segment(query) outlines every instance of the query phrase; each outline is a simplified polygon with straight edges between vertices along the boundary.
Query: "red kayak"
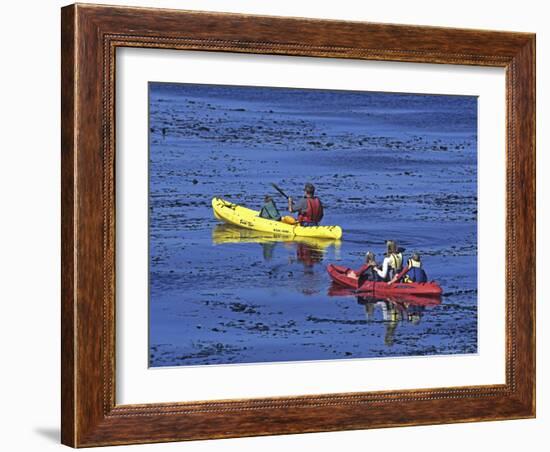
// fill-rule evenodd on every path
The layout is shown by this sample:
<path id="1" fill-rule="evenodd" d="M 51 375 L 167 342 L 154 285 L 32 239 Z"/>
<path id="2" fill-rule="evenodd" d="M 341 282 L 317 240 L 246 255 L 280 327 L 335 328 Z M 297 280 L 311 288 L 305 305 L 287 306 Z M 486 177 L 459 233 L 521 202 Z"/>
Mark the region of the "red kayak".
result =
<path id="1" fill-rule="evenodd" d="M 356 291 L 357 295 L 372 296 L 389 297 L 397 295 L 415 295 L 424 297 L 431 296 L 435 297 L 442 295 L 442 289 L 436 282 L 420 283 L 397 283 L 389 284 L 385 282 L 378 282 L 366 281 L 359 287 L 357 278 L 348 276 L 349 268 L 332 264 L 327 265 L 327 271 L 334 282 Z"/>

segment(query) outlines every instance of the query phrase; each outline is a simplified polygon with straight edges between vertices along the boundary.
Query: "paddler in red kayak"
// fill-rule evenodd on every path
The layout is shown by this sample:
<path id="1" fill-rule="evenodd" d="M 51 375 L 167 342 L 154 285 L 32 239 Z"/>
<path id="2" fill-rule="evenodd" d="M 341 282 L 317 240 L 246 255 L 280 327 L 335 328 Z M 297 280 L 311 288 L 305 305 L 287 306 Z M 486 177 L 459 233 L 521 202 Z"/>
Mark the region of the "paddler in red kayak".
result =
<path id="1" fill-rule="evenodd" d="M 396 273 L 387 283 L 392 284 L 396 282 L 411 283 L 426 283 L 428 279 L 427 275 L 422 266 L 420 255 L 417 253 L 413 253 L 407 264 L 400 272 Z M 382 271 L 376 262 L 374 253 L 370 251 L 366 255 L 365 264 L 357 270 L 349 270 L 346 275 L 351 278 L 359 279 L 358 284 L 359 288 L 365 281 L 370 281 L 377 282 L 384 281 L 380 275 Z M 391 270 L 392 262 L 388 261 L 388 274 Z"/>
<path id="2" fill-rule="evenodd" d="M 368 251 L 365 256 L 365 263 L 360 269 L 356 270 L 352 270 L 348 271 L 347 276 L 353 278 L 357 278 L 359 287 L 366 281 L 380 282 L 382 280 L 378 275 L 376 271 L 378 265 L 375 258 L 375 254 L 371 251 Z"/>
<path id="3" fill-rule="evenodd" d="M 323 217 L 323 207 L 319 198 L 315 196 L 315 189 L 314 185 L 310 183 L 306 183 L 304 189 L 304 197 L 294 204 L 292 197 L 288 197 L 288 209 L 290 213 L 297 212 L 298 214 L 297 221 L 303 226 L 318 226 Z"/>
<path id="4" fill-rule="evenodd" d="M 399 273 L 394 276 L 390 282 L 390 284 L 395 282 L 400 281 L 407 283 L 426 283 L 428 280 L 427 274 L 422 267 L 422 264 L 420 256 L 418 253 L 413 253 L 410 259 L 408 259 L 407 266 Z"/>
<path id="5" fill-rule="evenodd" d="M 401 277 L 403 258 L 402 253 L 402 249 L 398 247 L 396 242 L 391 239 L 386 242 L 387 246 L 387 250 L 381 269 L 375 261 L 374 253 L 369 251 L 366 256 L 366 262 L 359 270 L 348 272 L 348 276 L 362 280 L 377 281 L 384 281 L 391 284 Z"/>
<path id="6" fill-rule="evenodd" d="M 403 268 L 403 257 L 402 252 L 403 250 L 399 248 L 394 240 L 389 240 L 386 242 L 387 250 L 382 265 L 382 269 L 376 268 L 375 270 L 381 279 L 388 282 L 394 282 L 393 278 L 401 272 Z"/>

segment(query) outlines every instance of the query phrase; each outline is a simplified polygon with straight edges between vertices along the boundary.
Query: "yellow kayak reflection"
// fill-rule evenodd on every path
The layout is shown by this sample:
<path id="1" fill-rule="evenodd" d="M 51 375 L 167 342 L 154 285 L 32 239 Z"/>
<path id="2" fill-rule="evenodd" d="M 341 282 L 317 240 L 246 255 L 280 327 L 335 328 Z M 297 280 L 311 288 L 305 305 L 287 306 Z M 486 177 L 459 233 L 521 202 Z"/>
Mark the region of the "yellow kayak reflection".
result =
<path id="1" fill-rule="evenodd" d="M 264 258 L 267 260 L 271 258 L 271 252 L 272 247 L 279 243 L 294 245 L 296 247 L 297 259 L 305 264 L 313 264 L 321 261 L 324 254 L 331 247 L 333 247 L 337 255 L 341 246 L 341 240 L 315 237 L 310 237 L 296 236 L 292 237 L 248 229 L 228 224 L 219 224 L 212 229 L 212 243 L 215 245 L 244 243 L 256 243 L 262 245 L 264 249 Z"/>
<path id="2" fill-rule="evenodd" d="M 235 243 L 259 243 L 282 242 L 290 242 L 303 243 L 318 249 L 325 249 L 332 246 L 339 250 L 342 240 L 325 238 L 297 236 L 292 237 L 248 229 L 244 229 L 240 227 L 227 224 L 218 224 L 212 231 L 212 240 L 214 244 Z"/>

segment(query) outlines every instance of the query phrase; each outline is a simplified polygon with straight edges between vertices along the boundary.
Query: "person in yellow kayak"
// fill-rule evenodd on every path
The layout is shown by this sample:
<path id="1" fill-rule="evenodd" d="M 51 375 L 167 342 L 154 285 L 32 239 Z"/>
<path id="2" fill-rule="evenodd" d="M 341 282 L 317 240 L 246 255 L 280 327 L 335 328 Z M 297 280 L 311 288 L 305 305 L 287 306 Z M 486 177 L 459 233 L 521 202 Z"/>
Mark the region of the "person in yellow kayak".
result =
<path id="1" fill-rule="evenodd" d="M 260 217 L 276 221 L 281 221 L 281 215 L 274 201 L 270 195 L 266 195 L 264 199 L 264 204 L 261 209 L 259 215 Z"/>
<path id="2" fill-rule="evenodd" d="M 323 210 L 323 206 L 319 198 L 315 196 L 315 189 L 314 185 L 310 183 L 306 183 L 304 187 L 304 197 L 295 203 L 294 202 L 292 197 L 288 197 L 288 210 L 292 213 L 297 212 L 298 216 L 297 221 L 303 226 L 318 226 L 323 217 L 324 212 Z"/>

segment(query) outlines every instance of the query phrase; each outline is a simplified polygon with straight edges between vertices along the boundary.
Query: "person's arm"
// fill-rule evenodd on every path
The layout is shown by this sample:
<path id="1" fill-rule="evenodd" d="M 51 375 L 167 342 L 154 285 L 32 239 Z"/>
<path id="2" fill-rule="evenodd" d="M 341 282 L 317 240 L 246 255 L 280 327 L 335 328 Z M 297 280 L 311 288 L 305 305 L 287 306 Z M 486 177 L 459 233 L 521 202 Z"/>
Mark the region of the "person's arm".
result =
<path id="1" fill-rule="evenodd" d="M 372 265 L 370 264 L 365 264 L 357 270 L 349 269 L 348 269 L 346 273 L 348 277 L 357 278 L 361 277 L 361 275 Z"/>
<path id="2" fill-rule="evenodd" d="M 400 279 L 406 275 L 410 268 L 408 267 L 410 266 L 405 266 L 405 268 L 399 273 L 394 276 L 388 283 L 388 284 L 392 284 L 400 280 Z"/>
<path id="3" fill-rule="evenodd" d="M 360 269 L 354 271 L 357 276 L 359 277 L 367 270 L 371 267 L 371 265 L 370 263 L 366 263 L 368 264 L 364 264 Z"/>
<path id="4" fill-rule="evenodd" d="M 389 264 L 389 259 L 387 256 L 383 261 L 382 269 L 375 268 L 375 270 L 379 276 L 383 279 L 385 279 L 387 275 Z"/>
<path id="5" fill-rule="evenodd" d="M 304 197 L 301 199 L 295 204 L 291 196 L 290 198 L 289 196 L 288 203 L 289 212 L 294 213 L 292 212 L 297 212 L 301 213 L 307 209 L 307 202 Z"/>

